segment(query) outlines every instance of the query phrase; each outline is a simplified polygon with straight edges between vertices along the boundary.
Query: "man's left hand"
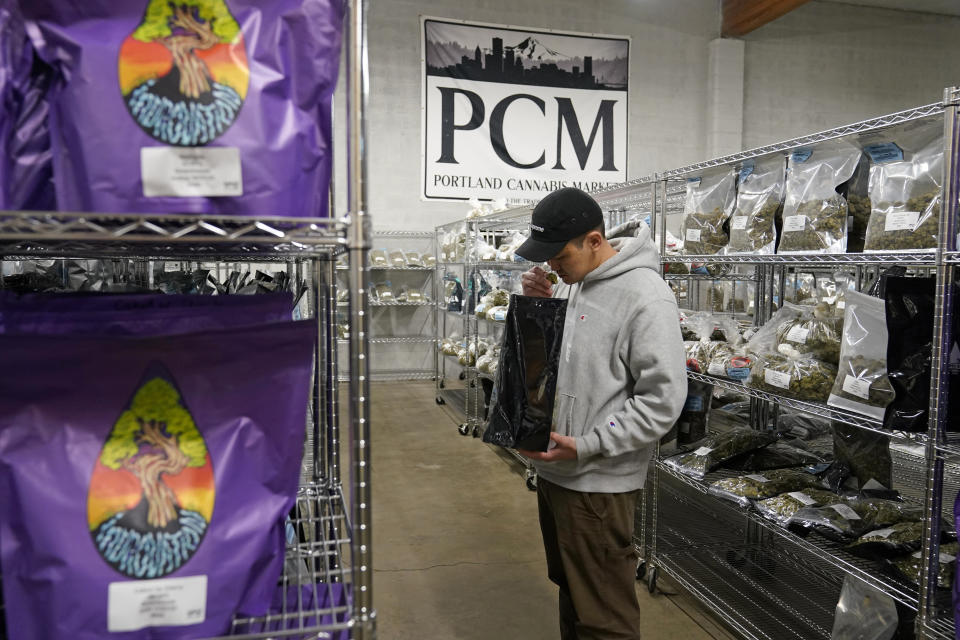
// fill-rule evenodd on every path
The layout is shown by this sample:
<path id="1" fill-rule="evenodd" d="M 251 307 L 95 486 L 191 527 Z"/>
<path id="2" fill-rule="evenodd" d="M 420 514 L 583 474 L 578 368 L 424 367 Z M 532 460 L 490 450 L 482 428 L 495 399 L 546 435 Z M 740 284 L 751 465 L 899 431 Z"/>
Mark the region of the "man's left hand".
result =
<path id="1" fill-rule="evenodd" d="M 551 432 L 549 440 L 556 445 L 545 452 L 536 452 L 517 449 L 520 454 L 533 460 L 548 462 L 564 460 L 572 460 L 577 458 L 577 451 L 575 438 L 558 434 L 555 432 Z"/>

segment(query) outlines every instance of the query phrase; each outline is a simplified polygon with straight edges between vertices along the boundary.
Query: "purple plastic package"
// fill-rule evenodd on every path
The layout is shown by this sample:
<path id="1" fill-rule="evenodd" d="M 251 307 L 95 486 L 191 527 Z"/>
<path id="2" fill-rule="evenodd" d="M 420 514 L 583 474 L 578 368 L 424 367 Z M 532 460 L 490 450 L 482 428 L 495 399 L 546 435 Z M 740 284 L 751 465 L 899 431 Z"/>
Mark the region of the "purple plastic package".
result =
<path id="1" fill-rule="evenodd" d="M 7 209 L 49 210 L 57 208 L 52 180 L 52 164 L 48 120 L 49 105 L 46 99 L 46 92 L 52 78 L 52 70 L 36 58 L 32 43 L 27 36 L 24 21 L 17 4 L 6 0 L 0 7 L 0 77 L 0 150 L 4 151 L 0 159 L 0 208 Z"/>
<path id="2" fill-rule="evenodd" d="M 58 0 L 20 0 L 28 33 L 40 57 L 55 70 L 56 78 L 50 90 L 52 143 L 58 207 L 63 210 L 159 213 L 325 216 L 332 159 L 330 117 L 339 64 L 343 3 L 337 0 L 94 0 L 77 4 Z"/>
<path id="3" fill-rule="evenodd" d="M 0 370 L 0 552 L 9 637 L 84 640 L 107 637 L 158 640 L 205 637 L 226 633 L 235 612 L 264 613 L 270 609 L 283 563 L 284 520 L 296 499 L 316 324 L 301 322 L 175 336 L 140 338 L 33 336 L 0 336 L 4 365 Z"/>
<path id="4" fill-rule="evenodd" d="M 35 294 L 15 295 L 0 293 L 0 333 L 16 334 L 20 333 L 52 335 L 166 335 L 279 322 L 291 319 L 293 300 L 291 293 L 266 294 L 254 296 L 219 296 L 140 294 Z"/>

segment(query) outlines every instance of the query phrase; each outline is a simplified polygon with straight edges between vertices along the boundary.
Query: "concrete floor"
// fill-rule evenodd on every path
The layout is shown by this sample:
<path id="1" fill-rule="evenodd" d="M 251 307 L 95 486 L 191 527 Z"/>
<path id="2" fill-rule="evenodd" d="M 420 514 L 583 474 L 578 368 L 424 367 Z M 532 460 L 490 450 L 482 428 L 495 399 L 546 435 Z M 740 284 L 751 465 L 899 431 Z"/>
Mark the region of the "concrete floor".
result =
<path id="1" fill-rule="evenodd" d="M 535 494 L 526 489 L 520 465 L 474 438 L 460 436 L 450 415 L 435 404 L 433 383 L 377 383 L 372 390 L 373 465 L 374 601 L 378 618 L 378 637 L 388 640 L 489 640 L 498 639 L 555 640 L 559 637 L 556 608 L 557 589 L 548 581 L 537 519 Z M 645 640 L 700 640 L 733 638 L 708 613 L 666 579 L 660 581 L 662 592 L 652 596 L 638 582 L 640 602 L 646 614 L 641 632 Z"/>

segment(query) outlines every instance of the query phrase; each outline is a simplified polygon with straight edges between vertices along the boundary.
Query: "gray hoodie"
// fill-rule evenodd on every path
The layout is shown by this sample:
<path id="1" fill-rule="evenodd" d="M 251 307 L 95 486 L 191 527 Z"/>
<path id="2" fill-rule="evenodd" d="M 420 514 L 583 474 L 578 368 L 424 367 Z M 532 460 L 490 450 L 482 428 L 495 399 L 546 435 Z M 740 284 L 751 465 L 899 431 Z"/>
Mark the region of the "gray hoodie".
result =
<path id="1" fill-rule="evenodd" d="M 675 297 L 659 273 L 659 257 L 647 226 L 640 225 L 636 236 L 609 240 L 618 253 L 574 285 L 557 285 L 554 296 L 568 299 L 553 419 L 555 432 L 576 437 L 578 460 L 534 463 L 539 476 L 557 485 L 578 491 L 614 493 L 642 488 L 656 442 L 673 426 L 685 402 L 687 390 L 685 359 Z"/>

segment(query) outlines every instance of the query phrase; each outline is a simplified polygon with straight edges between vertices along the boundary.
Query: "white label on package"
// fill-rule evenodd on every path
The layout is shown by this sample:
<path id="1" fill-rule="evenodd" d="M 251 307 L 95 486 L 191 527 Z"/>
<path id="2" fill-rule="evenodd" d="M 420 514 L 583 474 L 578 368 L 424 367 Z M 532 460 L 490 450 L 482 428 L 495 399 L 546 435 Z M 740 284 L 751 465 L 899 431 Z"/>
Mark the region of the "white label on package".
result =
<path id="1" fill-rule="evenodd" d="M 802 492 L 791 492 L 787 494 L 787 495 L 802 503 L 803 505 L 808 506 L 816 504 L 817 501 L 808 495 Z"/>
<path id="2" fill-rule="evenodd" d="M 842 385 L 843 390 L 848 393 L 869 401 L 870 382 L 850 375 L 846 375 Z"/>
<path id="3" fill-rule="evenodd" d="M 769 482 L 769 479 L 761 475 L 755 474 L 744 476 L 757 482 L 764 483 Z"/>
<path id="4" fill-rule="evenodd" d="M 883 529 L 880 529 L 873 531 L 868 534 L 870 538 L 881 538 L 885 539 L 895 532 L 895 529 L 891 528 L 887 528 Z"/>
<path id="5" fill-rule="evenodd" d="M 706 456 L 714 450 L 709 447 L 700 447 L 692 453 L 697 456 Z"/>
<path id="6" fill-rule="evenodd" d="M 207 594 L 207 575 L 189 577 L 109 583 L 108 593 L 108 632 L 133 631 L 152 626 L 184 626 L 202 623 L 205 619 Z"/>
<path id="7" fill-rule="evenodd" d="M 789 389 L 790 387 L 791 376 L 788 374 L 768 369 L 764 369 L 764 379 L 767 384 L 785 389 Z"/>
<path id="8" fill-rule="evenodd" d="M 719 362 L 712 362 L 708 367 L 707 374 L 715 376 L 726 376 L 726 371 L 725 366 Z"/>
<path id="9" fill-rule="evenodd" d="M 175 147 L 141 147 L 141 176 L 144 197 L 215 197 L 243 195 L 240 150 L 234 147 L 185 148 Z"/>
<path id="10" fill-rule="evenodd" d="M 790 341 L 801 344 L 805 344 L 810 330 L 808 328 L 804 328 L 800 326 L 794 326 L 787 332 L 786 339 Z"/>
<path id="11" fill-rule="evenodd" d="M 843 517 L 849 520 L 857 520 L 861 519 L 859 515 L 850 507 L 844 504 L 835 504 L 829 506 Z"/>
<path id="12" fill-rule="evenodd" d="M 955 556 L 946 553 L 940 552 L 939 555 L 939 562 L 946 564 L 953 562 L 955 560 Z"/>
<path id="13" fill-rule="evenodd" d="M 701 229 L 687 229 L 685 237 L 687 241 L 698 242 L 701 238 Z"/>
<path id="14" fill-rule="evenodd" d="M 806 216 L 802 215 L 796 215 L 792 216 L 786 216 L 783 220 L 783 232 L 799 232 L 805 229 Z"/>
<path id="15" fill-rule="evenodd" d="M 745 230 L 747 226 L 748 218 L 747 216 L 735 216 L 731 222 L 731 229 L 738 230 Z"/>
<path id="16" fill-rule="evenodd" d="M 893 212 L 887 214 L 884 227 L 885 232 L 905 230 L 913 231 L 917 228 L 920 212 Z"/>
<path id="17" fill-rule="evenodd" d="M 839 311 L 845 309 L 845 301 L 842 300 L 837 302 L 836 307 Z"/>

